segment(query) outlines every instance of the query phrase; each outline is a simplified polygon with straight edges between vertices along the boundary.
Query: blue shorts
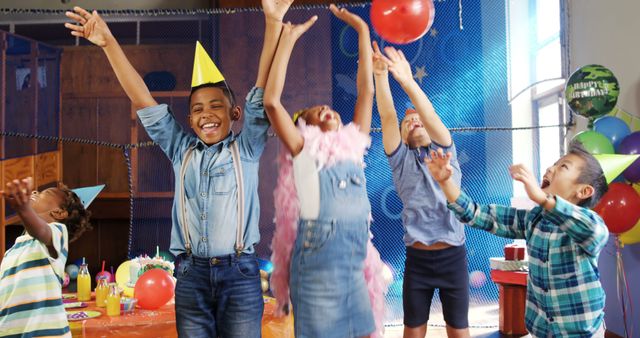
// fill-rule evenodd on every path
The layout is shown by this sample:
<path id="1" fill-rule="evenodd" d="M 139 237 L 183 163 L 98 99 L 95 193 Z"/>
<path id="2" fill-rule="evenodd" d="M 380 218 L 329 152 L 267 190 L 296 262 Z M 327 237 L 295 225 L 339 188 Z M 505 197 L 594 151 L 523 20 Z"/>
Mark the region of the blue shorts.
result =
<path id="1" fill-rule="evenodd" d="M 456 247 L 451 247 L 440 250 L 423 250 L 407 247 L 403 288 L 404 325 L 411 328 L 418 327 L 426 324 L 429 318 L 430 307 L 435 290 L 439 288 L 439 293 L 442 304 L 444 320 L 448 326 L 457 329 L 468 328 L 469 291 L 469 278 L 465 245 Z"/>

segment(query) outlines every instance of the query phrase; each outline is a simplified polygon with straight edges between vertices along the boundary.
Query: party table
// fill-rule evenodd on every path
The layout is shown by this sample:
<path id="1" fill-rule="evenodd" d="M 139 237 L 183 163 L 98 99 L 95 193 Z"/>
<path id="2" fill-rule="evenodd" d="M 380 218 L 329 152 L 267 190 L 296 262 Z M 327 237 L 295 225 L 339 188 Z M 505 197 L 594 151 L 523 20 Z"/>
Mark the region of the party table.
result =
<path id="1" fill-rule="evenodd" d="M 528 333 L 525 326 L 525 307 L 527 284 L 527 279 L 528 273 L 521 271 L 507 271 L 491 269 L 491 280 L 499 286 L 499 332 L 505 335 L 511 335 L 522 336 Z"/>
<path id="2" fill-rule="evenodd" d="M 68 311 L 96 311 L 102 314 L 95 318 L 69 322 L 73 337 L 177 337 L 175 322 L 175 306 L 173 300 L 156 310 L 147 310 L 136 308 L 132 313 L 126 313 L 116 317 L 110 317 L 106 315 L 106 309 L 97 307 L 93 297 L 92 301 L 86 302 L 89 306 L 79 309 L 68 309 Z M 293 318 L 291 314 L 285 317 L 277 317 L 273 315 L 275 308 L 275 299 L 265 296 L 264 314 L 262 320 L 262 336 L 266 338 L 293 338 Z"/>

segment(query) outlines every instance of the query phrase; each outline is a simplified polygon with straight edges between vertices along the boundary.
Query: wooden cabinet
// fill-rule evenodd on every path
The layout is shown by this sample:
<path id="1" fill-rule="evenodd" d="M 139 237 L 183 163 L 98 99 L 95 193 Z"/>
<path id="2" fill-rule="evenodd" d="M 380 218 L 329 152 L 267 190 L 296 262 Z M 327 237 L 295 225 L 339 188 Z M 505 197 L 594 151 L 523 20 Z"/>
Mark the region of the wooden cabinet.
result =
<path id="1" fill-rule="evenodd" d="M 35 135 L 53 137 L 59 137 L 61 124 L 60 113 L 60 63 L 61 49 L 0 30 L 0 129 L 6 136 L 0 136 L 0 182 L 3 188 L 10 180 L 32 176 L 38 189 L 45 188 L 56 184 L 62 178 L 61 157 L 61 147 L 58 141 L 28 137 L 24 135 Z M 0 260 L 9 246 L 13 245 L 13 239 L 6 236 L 7 226 L 19 220 L 3 198 L 0 198 Z M 21 232 L 18 227 L 15 232 Z"/>

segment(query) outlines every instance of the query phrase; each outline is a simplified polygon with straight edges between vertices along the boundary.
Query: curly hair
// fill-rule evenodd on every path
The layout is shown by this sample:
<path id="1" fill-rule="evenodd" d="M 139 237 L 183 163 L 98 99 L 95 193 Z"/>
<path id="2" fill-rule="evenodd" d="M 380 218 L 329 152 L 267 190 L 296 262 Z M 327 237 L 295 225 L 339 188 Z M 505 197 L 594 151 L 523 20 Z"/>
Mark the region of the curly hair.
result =
<path id="1" fill-rule="evenodd" d="M 64 199 L 62 203 L 61 208 L 67 211 L 68 216 L 63 222 L 67 227 L 70 243 L 78 239 L 84 232 L 92 229 L 89 219 L 91 215 L 90 211 L 86 210 L 79 197 L 65 185 L 59 182 L 58 189 L 64 194 Z"/>

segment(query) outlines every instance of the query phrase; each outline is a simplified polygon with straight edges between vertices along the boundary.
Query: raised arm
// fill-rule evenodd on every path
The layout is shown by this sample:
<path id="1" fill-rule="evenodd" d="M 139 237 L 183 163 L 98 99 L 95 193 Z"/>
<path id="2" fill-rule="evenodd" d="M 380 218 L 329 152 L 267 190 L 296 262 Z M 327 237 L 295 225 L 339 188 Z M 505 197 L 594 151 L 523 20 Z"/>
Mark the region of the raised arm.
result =
<path id="1" fill-rule="evenodd" d="M 267 115 L 275 132 L 294 157 L 303 149 L 304 141 L 302 136 L 294 124 L 289 114 L 281 102 L 281 97 L 285 81 L 288 64 L 292 51 L 298 38 L 312 26 L 318 18 L 315 15 L 302 25 L 293 25 L 290 23 L 284 24 L 276 52 L 269 72 L 264 95 L 264 104 Z"/>
<path id="2" fill-rule="evenodd" d="M 51 229 L 46 221 L 39 216 L 37 214 L 31 206 L 31 196 L 33 189 L 33 179 L 30 177 L 20 180 L 14 180 L 7 183 L 4 191 L 1 191 L 5 199 L 10 204 L 11 208 L 15 210 L 22 221 L 25 228 L 28 234 L 48 247 L 51 254 L 55 254 L 55 249 L 53 249 L 52 236 Z M 64 218 L 66 218 L 66 215 L 60 215 Z"/>
<path id="3" fill-rule="evenodd" d="M 411 67 L 403 53 L 403 52 L 392 47 L 385 47 L 385 52 L 390 61 L 389 70 L 409 97 L 431 139 L 440 145 L 445 146 L 451 145 L 452 141 L 450 133 L 437 114 L 432 104 L 425 93 L 414 79 Z"/>
<path id="4" fill-rule="evenodd" d="M 265 17 L 265 32 L 263 46 L 260 58 L 257 77 L 255 87 L 264 88 L 266 84 L 271 66 L 276 50 L 283 25 L 282 21 L 285 14 L 294 0 L 262 0 L 261 2 Z"/>
<path id="5" fill-rule="evenodd" d="M 373 45 L 373 70 L 375 82 L 376 102 L 381 121 L 382 129 L 382 138 L 384 150 L 386 154 L 390 154 L 397 148 L 401 141 L 401 135 L 399 129 L 397 114 L 394 105 L 388 78 L 388 60 L 380 51 L 378 44 L 374 40 Z"/>
<path id="6" fill-rule="evenodd" d="M 107 25 L 95 10 L 91 13 L 79 7 L 74 7 L 74 12 L 67 11 L 65 15 L 75 21 L 78 25 L 69 23 L 65 23 L 65 27 L 71 30 L 71 35 L 85 38 L 94 44 L 102 48 L 106 55 L 122 87 L 136 109 L 144 108 L 157 105 L 143 80 L 134 68 L 129 61 L 115 38 L 110 31 Z"/>
<path id="7" fill-rule="evenodd" d="M 596 256 L 606 244 L 608 237 L 608 230 L 602 218 L 596 213 L 586 208 L 581 207 L 569 202 L 558 196 L 548 196 L 540 187 L 537 180 L 531 171 L 526 167 L 520 164 L 516 164 L 508 168 L 513 179 L 523 183 L 526 192 L 530 199 L 548 211 L 546 216 L 555 224 L 559 226 L 584 252 L 591 256 Z"/>
<path id="8" fill-rule="evenodd" d="M 373 68 L 372 63 L 372 52 L 370 44 L 370 33 L 368 25 L 363 19 L 343 8 L 338 9 L 335 5 L 331 4 L 330 11 L 338 18 L 356 30 L 358 34 L 358 48 L 359 54 L 356 86 L 357 92 L 356 105 L 355 105 L 353 121 L 360 127 L 361 132 L 368 135 L 370 131 L 373 105 L 374 87 L 372 75 Z"/>
<path id="9" fill-rule="evenodd" d="M 453 169 L 450 163 L 451 153 L 444 153 L 440 147 L 437 152 L 431 151 L 430 157 L 425 158 L 425 162 L 434 179 L 438 182 L 448 201 L 448 206 L 454 213 L 458 220 L 471 226 L 477 228 L 490 232 L 498 236 L 508 238 L 517 238 L 521 239 L 525 238 L 525 230 L 529 215 L 529 211 L 498 205 L 480 205 L 475 203 L 465 194 L 461 192 L 460 188 L 455 182 L 452 177 Z"/>

